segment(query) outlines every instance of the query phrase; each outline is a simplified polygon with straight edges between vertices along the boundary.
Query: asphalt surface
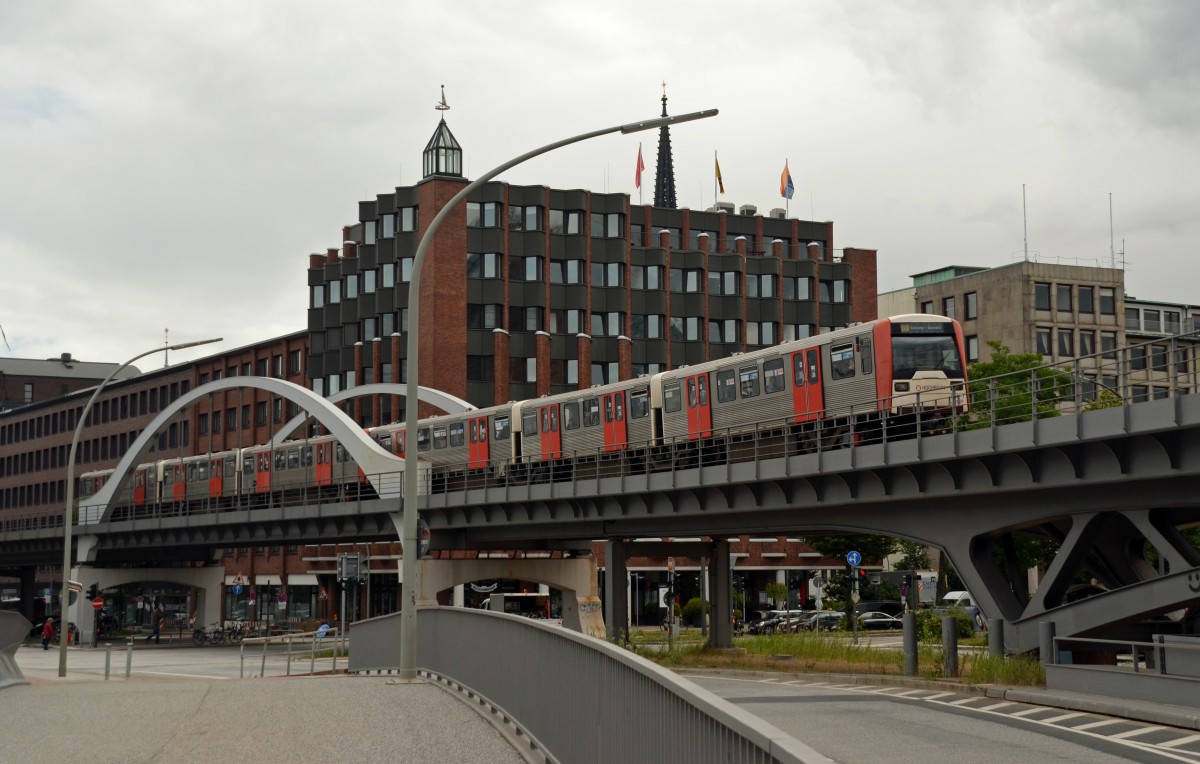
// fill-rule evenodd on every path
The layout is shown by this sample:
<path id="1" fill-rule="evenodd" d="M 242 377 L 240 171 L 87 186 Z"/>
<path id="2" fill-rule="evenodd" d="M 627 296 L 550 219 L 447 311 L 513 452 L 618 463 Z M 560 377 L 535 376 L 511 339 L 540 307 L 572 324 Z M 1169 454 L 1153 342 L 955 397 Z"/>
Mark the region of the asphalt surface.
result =
<path id="1" fill-rule="evenodd" d="M 70 648 L 67 678 L 57 678 L 58 650 L 43 651 L 39 645 L 20 647 L 15 658 L 29 684 L 0 690 L 0 714 L 5 730 L 0 748 L 0 761 L 28 763 L 78 761 L 90 764 L 158 762 L 367 762 L 519 762 L 523 761 L 501 734 L 470 706 L 433 683 L 399 684 L 385 676 L 322 675 L 244 679 L 208 677 L 178 662 L 187 658 L 188 650 L 144 648 L 136 650 L 130 680 L 124 679 L 124 650 L 114 651 L 111 679 L 103 680 L 103 649 Z M 226 649 L 223 663 L 237 664 L 237 649 Z M 211 651 L 208 659 L 218 660 L 219 652 Z"/>

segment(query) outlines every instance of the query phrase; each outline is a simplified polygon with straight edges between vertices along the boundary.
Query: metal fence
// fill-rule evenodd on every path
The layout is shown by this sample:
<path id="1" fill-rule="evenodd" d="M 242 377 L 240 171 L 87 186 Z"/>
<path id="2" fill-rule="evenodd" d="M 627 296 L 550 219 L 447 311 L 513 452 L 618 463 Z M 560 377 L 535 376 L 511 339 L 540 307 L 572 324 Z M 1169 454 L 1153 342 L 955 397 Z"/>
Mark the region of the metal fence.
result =
<path id="1" fill-rule="evenodd" d="M 418 667 L 433 678 L 478 697 L 515 723 L 548 760 L 581 762 L 648 761 L 726 762 L 735 764 L 830 761 L 777 728 L 650 662 L 617 646 L 558 627 L 508 614 L 461 608 L 421 608 L 418 623 Z M 351 624 L 351 671 L 386 670 L 398 666 L 399 614 Z"/>
<path id="2" fill-rule="evenodd" d="M 1171 704 L 1200 709 L 1200 636 L 1188 635 L 1155 634 L 1152 642 L 1074 637 L 1054 637 L 1052 624 L 1043 624 L 1043 659 L 1048 688 Z"/>

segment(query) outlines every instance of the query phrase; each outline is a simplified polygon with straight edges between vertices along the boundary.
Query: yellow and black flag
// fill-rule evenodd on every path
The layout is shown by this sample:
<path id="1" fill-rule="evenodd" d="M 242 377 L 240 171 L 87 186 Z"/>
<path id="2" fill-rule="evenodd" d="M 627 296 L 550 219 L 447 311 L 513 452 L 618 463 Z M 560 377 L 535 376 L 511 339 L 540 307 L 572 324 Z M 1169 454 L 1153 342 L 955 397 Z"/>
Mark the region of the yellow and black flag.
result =
<path id="1" fill-rule="evenodd" d="M 715 178 L 720 194 L 725 194 L 722 176 L 719 162 L 717 159 L 716 153 L 714 153 L 715 171 Z"/>

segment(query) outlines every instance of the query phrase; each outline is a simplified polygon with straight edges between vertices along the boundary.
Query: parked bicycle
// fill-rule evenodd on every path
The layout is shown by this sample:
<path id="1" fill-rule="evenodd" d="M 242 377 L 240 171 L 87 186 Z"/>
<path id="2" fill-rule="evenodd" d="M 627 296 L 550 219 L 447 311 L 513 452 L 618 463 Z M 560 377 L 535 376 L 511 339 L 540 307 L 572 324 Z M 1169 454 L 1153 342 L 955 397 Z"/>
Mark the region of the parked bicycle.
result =
<path id="1" fill-rule="evenodd" d="M 214 644 L 220 644 L 224 642 L 226 637 L 225 630 L 217 623 L 213 623 L 209 629 L 198 629 L 194 630 L 192 637 L 193 642 L 198 646 L 202 646 L 208 643 Z"/>
<path id="2" fill-rule="evenodd" d="M 225 639 L 232 644 L 240 644 L 243 639 L 247 636 L 247 624 L 243 621 L 230 621 L 225 628 Z"/>

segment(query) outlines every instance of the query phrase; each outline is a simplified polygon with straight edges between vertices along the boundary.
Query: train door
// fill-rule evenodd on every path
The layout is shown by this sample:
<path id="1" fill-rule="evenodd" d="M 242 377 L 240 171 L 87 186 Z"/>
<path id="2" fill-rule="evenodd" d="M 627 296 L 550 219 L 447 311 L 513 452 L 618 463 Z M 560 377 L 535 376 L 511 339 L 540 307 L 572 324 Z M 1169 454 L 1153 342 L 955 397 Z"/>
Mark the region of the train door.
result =
<path id="1" fill-rule="evenodd" d="M 263 451 L 256 454 L 255 465 L 255 493 L 265 493 L 270 491 L 271 485 L 271 451 Z"/>
<path id="2" fill-rule="evenodd" d="M 488 435 L 488 420 L 486 416 L 468 420 L 469 440 L 469 468 L 474 469 L 486 467 L 489 460 Z"/>
<path id="3" fill-rule="evenodd" d="M 712 422 L 711 403 L 708 390 L 708 374 L 700 374 L 688 377 L 684 380 L 688 420 L 688 432 L 691 439 L 712 437 Z"/>
<path id="4" fill-rule="evenodd" d="M 602 404 L 604 415 L 604 450 L 608 452 L 620 450 L 627 446 L 628 440 L 626 417 L 625 391 L 614 392 L 602 395 Z"/>
<path id="5" fill-rule="evenodd" d="M 181 463 L 167 467 L 173 471 L 173 485 L 172 498 L 174 502 L 182 502 L 186 501 L 187 493 L 186 466 Z"/>
<path id="6" fill-rule="evenodd" d="M 822 377 L 820 371 L 819 350 L 815 348 L 804 350 L 792 354 L 794 414 L 796 422 L 807 422 L 822 418 L 824 413 Z"/>
<path id="7" fill-rule="evenodd" d="M 210 460 L 209 467 L 209 494 L 210 498 L 219 498 L 223 492 L 224 468 L 224 461 L 221 457 Z"/>
<path id="8" fill-rule="evenodd" d="M 316 453 L 314 478 L 316 485 L 321 486 L 332 485 L 333 459 L 333 445 L 332 441 L 317 443 L 316 448 Z"/>
<path id="9" fill-rule="evenodd" d="M 144 506 L 146 498 L 146 480 L 148 468 L 143 468 L 135 471 L 133 482 L 133 501 L 135 506 Z"/>
<path id="10" fill-rule="evenodd" d="M 558 459 L 562 458 L 561 432 L 559 418 L 559 408 L 558 404 L 537 407 L 541 426 L 541 450 L 543 459 Z"/>

